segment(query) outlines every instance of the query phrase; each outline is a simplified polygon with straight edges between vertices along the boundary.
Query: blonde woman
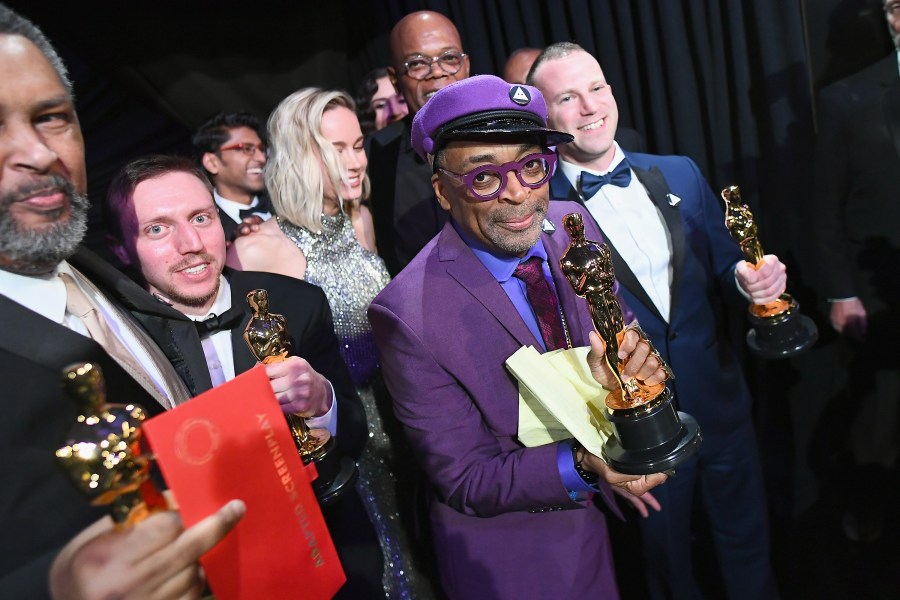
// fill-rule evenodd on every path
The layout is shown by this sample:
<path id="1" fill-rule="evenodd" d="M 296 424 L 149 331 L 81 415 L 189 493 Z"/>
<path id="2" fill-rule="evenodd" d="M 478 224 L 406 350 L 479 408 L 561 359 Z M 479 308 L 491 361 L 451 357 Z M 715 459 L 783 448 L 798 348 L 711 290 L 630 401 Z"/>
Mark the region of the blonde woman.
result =
<path id="1" fill-rule="evenodd" d="M 365 312 L 374 297 L 390 280 L 383 261 L 376 255 L 371 213 L 359 202 L 368 195 L 367 159 L 363 147 L 363 137 L 352 100 L 345 92 L 305 88 L 285 98 L 268 119 L 269 154 L 264 175 L 276 217 L 260 224 L 259 231 L 236 239 L 228 251 L 227 264 L 233 268 L 274 272 L 304 279 L 321 287 L 329 300 L 342 353 L 367 412 L 370 436 L 360 462 L 360 492 L 379 535 L 385 559 L 384 586 L 388 598 L 429 598 L 425 581 L 412 570 L 410 546 L 399 524 L 396 489 L 398 468 L 371 386 L 378 373 L 378 356 Z M 394 419 L 390 410 L 384 417 Z"/>
<path id="2" fill-rule="evenodd" d="M 305 88 L 285 98 L 268 120 L 269 154 L 266 166 L 265 179 L 276 217 L 261 224 L 257 233 L 237 238 L 229 250 L 226 264 L 239 269 L 275 272 L 306 280 L 323 288 L 331 304 L 342 352 L 357 386 L 365 386 L 377 371 L 378 363 L 366 316 L 368 304 L 390 279 L 382 260 L 376 255 L 371 213 L 359 202 L 368 192 L 367 163 L 362 136 L 352 100 L 345 92 Z"/>

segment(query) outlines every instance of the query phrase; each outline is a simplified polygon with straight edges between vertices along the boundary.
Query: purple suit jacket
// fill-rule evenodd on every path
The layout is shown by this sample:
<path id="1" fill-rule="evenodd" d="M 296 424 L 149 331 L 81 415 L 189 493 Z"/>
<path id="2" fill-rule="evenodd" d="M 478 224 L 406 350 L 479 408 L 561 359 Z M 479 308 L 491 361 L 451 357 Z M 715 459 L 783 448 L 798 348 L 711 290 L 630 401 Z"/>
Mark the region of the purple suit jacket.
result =
<path id="1" fill-rule="evenodd" d="M 451 598 L 543 599 L 552 598 L 613 598 L 617 596 L 604 514 L 595 504 L 571 501 L 558 473 L 556 444 L 527 449 L 517 441 L 518 399 L 516 381 L 505 367 L 505 360 L 523 345 L 540 346 L 502 289 L 449 223 L 375 299 L 368 312 L 381 355 L 385 380 L 394 399 L 394 408 L 436 494 L 430 510 L 434 539 L 443 585 Z M 575 346 L 586 345 L 592 325 L 586 302 L 576 296 L 557 265 L 570 240 L 562 225 L 562 215 L 585 210 L 574 202 L 552 202 L 547 217 L 557 228 L 555 232 L 542 234 L 558 295 Z M 586 237 L 596 240 L 602 239 L 591 218 L 585 214 Z M 617 513 L 610 489 L 604 482 L 601 497 Z"/>

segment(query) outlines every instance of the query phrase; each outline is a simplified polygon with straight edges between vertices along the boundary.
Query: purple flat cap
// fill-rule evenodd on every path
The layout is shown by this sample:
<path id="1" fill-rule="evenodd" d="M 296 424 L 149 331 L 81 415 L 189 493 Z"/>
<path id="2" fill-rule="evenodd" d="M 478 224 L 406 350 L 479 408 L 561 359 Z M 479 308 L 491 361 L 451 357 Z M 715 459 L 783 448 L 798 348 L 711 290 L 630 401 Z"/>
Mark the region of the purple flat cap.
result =
<path id="1" fill-rule="evenodd" d="M 411 139 L 413 148 L 424 159 L 433 154 L 449 141 L 455 139 L 473 139 L 503 137 L 520 138 L 534 138 L 544 145 L 556 145 L 574 140 L 570 134 L 546 128 L 547 109 L 544 99 L 538 89 L 527 85 L 511 84 L 494 75 L 479 75 L 456 82 L 438 91 L 415 115 L 412 125 Z"/>

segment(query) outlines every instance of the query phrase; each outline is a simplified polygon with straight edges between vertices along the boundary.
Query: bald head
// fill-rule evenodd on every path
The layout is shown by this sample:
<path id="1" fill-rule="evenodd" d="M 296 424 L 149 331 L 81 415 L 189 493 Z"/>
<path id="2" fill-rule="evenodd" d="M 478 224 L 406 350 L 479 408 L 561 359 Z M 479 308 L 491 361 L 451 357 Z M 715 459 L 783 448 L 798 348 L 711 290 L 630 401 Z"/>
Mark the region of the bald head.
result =
<path id="1" fill-rule="evenodd" d="M 512 84 L 522 84 L 526 83 L 527 76 L 532 65 L 541 52 L 541 49 L 535 48 L 520 48 L 512 53 L 509 57 L 504 67 L 503 76 L 504 80 Z"/>
<path id="2" fill-rule="evenodd" d="M 448 52 L 463 52 L 460 36 L 454 24 L 442 14 L 430 11 L 418 11 L 404 16 L 393 28 L 390 35 L 391 64 L 388 68 L 388 74 L 393 84 L 406 100 L 410 115 L 414 115 L 434 93 L 453 82 L 469 76 L 469 60 L 467 56 L 463 58 L 461 67 L 454 73 L 450 73 L 438 63 L 432 64 L 430 71 L 424 79 L 419 80 L 412 77 L 406 72 L 405 63 L 415 58 L 434 59 Z"/>

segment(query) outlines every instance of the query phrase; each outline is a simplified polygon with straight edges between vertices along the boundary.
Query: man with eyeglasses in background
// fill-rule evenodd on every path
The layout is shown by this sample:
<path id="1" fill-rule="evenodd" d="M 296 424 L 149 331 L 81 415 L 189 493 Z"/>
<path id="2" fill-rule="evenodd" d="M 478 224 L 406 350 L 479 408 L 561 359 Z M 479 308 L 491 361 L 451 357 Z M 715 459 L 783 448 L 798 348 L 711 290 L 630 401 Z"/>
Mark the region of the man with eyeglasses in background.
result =
<path id="1" fill-rule="evenodd" d="M 372 210 L 378 250 L 392 276 L 397 274 L 441 228 L 446 221 L 446 214 L 436 203 L 430 180 L 431 170 L 427 163 L 416 155 L 410 143 L 411 120 L 433 94 L 453 82 L 467 78 L 470 70 L 469 58 L 463 50 L 459 34 L 453 23 L 446 16 L 430 11 L 418 11 L 405 16 L 393 28 L 390 36 L 391 64 L 388 68 L 388 74 L 397 91 L 405 97 L 409 113 L 405 119 L 379 131 L 367 140 L 370 179 L 372 184 Z"/>
<path id="2" fill-rule="evenodd" d="M 272 216 L 269 199 L 265 192 L 264 171 L 266 160 L 266 146 L 262 140 L 263 134 L 260 122 L 256 116 L 246 112 L 229 113 L 223 112 L 214 116 L 201 125 L 191 138 L 196 158 L 214 186 L 214 197 L 227 240 L 231 241 L 239 233 L 241 224 L 251 224 L 266 220 Z"/>

